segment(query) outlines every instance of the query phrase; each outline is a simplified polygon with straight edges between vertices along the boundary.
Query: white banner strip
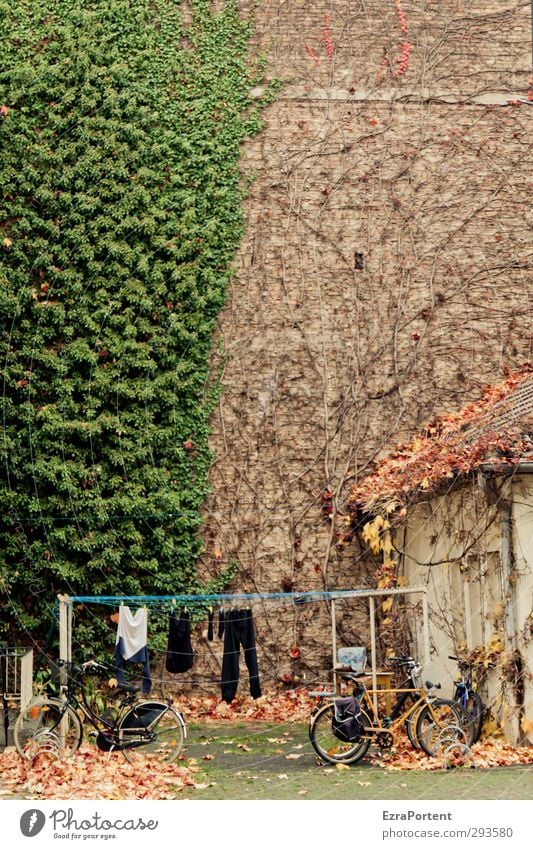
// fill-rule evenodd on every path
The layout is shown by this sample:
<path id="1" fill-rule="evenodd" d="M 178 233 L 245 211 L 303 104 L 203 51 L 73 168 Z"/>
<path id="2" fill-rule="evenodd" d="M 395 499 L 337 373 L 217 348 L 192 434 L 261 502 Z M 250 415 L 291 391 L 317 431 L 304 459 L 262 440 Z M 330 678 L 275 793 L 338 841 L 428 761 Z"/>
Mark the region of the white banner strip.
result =
<path id="1" fill-rule="evenodd" d="M 399 849 L 419 846 L 439 848 L 468 846 L 472 849 L 496 846 L 523 849 L 531 845 L 531 801 L 474 801 L 319 801 L 304 799 L 300 802 L 266 801 L 54 801 L 3 801 L 1 807 L 2 845 L 11 849 L 31 846 L 40 849 L 72 843 L 132 849 L 154 845 L 161 849 L 173 846 L 214 846 L 234 841 L 259 847 L 299 845 L 326 846 L 332 842 Z"/>

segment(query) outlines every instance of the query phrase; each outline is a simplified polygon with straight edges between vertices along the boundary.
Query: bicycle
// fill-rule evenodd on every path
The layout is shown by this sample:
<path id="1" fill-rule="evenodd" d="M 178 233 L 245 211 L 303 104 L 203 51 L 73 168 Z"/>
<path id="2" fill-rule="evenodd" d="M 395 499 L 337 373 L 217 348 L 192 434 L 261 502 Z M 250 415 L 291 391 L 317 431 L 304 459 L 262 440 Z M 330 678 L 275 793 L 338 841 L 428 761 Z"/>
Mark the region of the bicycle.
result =
<path id="1" fill-rule="evenodd" d="M 363 758 L 374 740 L 381 749 L 391 748 L 394 743 L 394 735 L 402 724 L 410 720 L 414 729 L 413 737 L 426 754 L 433 757 L 439 750 L 458 743 L 469 746 L 473 743 L 473 727 L 471 717 L 461 705 L 451 700 L 437 698 L 432 692 L 439 687 L 428 681 L 425 688 L 418 680 L 420 665 L 412 658 L 390 658 L 399 665 L 410 668 L 413 687 L 376 691 L 368 690 L 361 679 L 366 673 L 348 673 L 344 677 L 355 682 L 352 699 L 337 699 L 335 693 L 314 693 L 318 698 L 318 704 L 312 712 L 309 723 L 309 735 L 311 743 L 321 760 L 331 763 L 354 763 Z M 398 700 L 390 715 L 383 719 L 374 706 L 374 695 L 382 695 L 388 692 L 397 694 Z M 412 704 L 404 710 L 406 700 L 411 700 Z"/>
<path id="2" fill-rule="evenodd" d="M 114 695 L 120 700 L 117 708 L 104 710 L 101 715 L 90 704 L 87 698 L 85 678 L 89 673 L 107 675 L 106 667 L 93 661 L 89 661 L 80 666 L 70 663 L 64 664 L 67 672 L 67 683 L 58 699 L 43 697 L 31 701 L 19 714 L 14 727 L 14 742 L 17 750 L 22 757 L 32 760 L 39 751 L 49 751 L 58 756 L 70 757 L 80 746 L 84 735 L 80 713 L 96 730 L 96 744 L 101 751 L 121 751 L 128 762 L 135 763 L 150 757 L 162 763 L 172 763 L 179 756 L 187 735 L 185 722 L 181 714 L 171 706 L 171 702 L 148 700 L 137 701 L 139 686 L 126 684 L 117 685 Z"/>
<path id="3" fill-rule="evenodd" d="M 421 679 L 421 664 L 412 657 L 407 656 L 403 657 L 387 657 L 387 662 L 400 668 L 405 666 L 406 676 L 395 689 L 397 696 L 396 702 L 389 715 L 383 718 L 383 726 L 391 725 L 399 716 L 403 708 L 408 702 L 415 703 L 416 698 L 423 686 Z M 418 710 L 408 715 L 404 721 L 404 727 L 410 743 L 415 750 L 420 748 L 420 744 L 416 736 L 416 727 L 418 714 L 422 707 Z M 440 683 L 434 685 L 429 681 L 425 681 L 425 688 L 428 693 L 432 687 L 436 690 L 441 688 Z"/>
<path id="4" fill-rule="evenodd" d="M 461 659 L 455 656 L 448 656 L 448 658 L 457 662 L 461 678 L 454 682 L 455 688 L 453 699 L 459 703 L 471 715 L 474 727 L 474 742 L 478 741 L 481 735 L 485 711 L 485 707 L 481 698 L 474 688 L 473 681 L 473 666 L 470 662 Z"/>

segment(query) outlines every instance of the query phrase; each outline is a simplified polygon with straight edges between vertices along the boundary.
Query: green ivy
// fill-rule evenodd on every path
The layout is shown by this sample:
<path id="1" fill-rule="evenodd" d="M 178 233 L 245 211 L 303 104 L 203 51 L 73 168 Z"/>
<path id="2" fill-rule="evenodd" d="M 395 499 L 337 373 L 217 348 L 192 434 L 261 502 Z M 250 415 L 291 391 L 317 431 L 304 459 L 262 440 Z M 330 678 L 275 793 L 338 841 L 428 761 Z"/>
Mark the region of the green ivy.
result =
<path id="1" fill-rule="evenodd" d="M 240 18 L 235 1 L 214 12 L 211 0 L 192 0 L 192 23 L 181 22 L 181 0 L 0 0 L 3 40 L 0 79 L 0 298 L 4 475 L 1 489 L 0 588 L 10 608 L 0 630 L 10 640 L 28 631 L 38 639 L 48 627 L 50 605 L 58 592 L 86 594 L 197 592 L 196 562 L 202 551 L 200 511 L 206 497 L 211 456 L 208 446 L 208 420 L 214 401 L 209 372 L 212 333 L 224 300 L 233 257 L 243 232 L 240 148 L 244 139 L 260 130 L 259 107 L 249 92 L 261 77 L 260 63 L 251 69 L 249 57 L 250 23 Z M 88 644 L 97 633 L 90 620 L 80 625 L 82 640 Z M 209 587 L 221 590 L 234 572 L 234 568 Z"/>

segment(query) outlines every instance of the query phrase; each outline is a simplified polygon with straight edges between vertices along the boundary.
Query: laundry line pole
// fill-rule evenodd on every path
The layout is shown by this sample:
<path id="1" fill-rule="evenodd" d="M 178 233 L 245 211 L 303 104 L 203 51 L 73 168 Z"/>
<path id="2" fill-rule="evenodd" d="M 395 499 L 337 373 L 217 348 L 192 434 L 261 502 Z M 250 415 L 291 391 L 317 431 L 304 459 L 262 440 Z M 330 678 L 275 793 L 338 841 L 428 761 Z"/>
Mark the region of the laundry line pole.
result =
<path id="1" fill-rule="evenodd" d="M 331 618 L 332 640 L 332 668 L 335 669 L 337 662 L 337 646 L 336 623 L 336 616 L 335 599 L 331 599 Z"/>
<path id="2" fill-rule="evenodd" d="M 369 600 L 370 637 L 371 641 L 371 666 L 373 697 L 373 703 L 375 714 L 378 715 L 377 688 L 377 674 L 376 651 L 376 637 L 375 614 L 375 598 L 371 596 Z"/>
<path id="3" fill-rule="evenodd" d="M 72 606 L 71 599 L 66 595 L 58 595 L 59 609 L 59 651 L 60 667 L 59 671 L 60 677 L 60 684 L 62 688 L 67 685 L 67 670 L 64 663 L 71 662 L 72 658 Z"/>

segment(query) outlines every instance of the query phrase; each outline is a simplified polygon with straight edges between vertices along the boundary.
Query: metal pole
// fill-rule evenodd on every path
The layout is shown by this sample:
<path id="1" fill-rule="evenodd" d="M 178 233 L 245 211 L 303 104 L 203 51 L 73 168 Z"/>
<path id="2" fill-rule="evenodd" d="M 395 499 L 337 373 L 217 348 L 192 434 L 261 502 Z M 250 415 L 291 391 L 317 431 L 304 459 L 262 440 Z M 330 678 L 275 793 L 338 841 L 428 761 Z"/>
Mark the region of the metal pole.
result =
<path id="1" fill-rule="evenodd" d="M 69 642 L 68 627 L 69 623 L 68 610 L 68 596 L 58 595 L 59 605 L 59 671 L 61 692 L 66 685 L 67 675 L 66 664 L 69 659 Z"/>
<path id="2" fill-rule="evenodd" d="M 377 688 L 376 646 L 376 634 L 375 611 L 375 601 L 374 597 L 370 596 L 369 601 L 370 630 L 371 646 L 371 659 L 372 681 L 372 688 L 374 692 L 373 701 L 375 714 L 378 715 Z"/>
<path id="3" fill-rule="evenodd" d="M 424 654 L 424 662 L 426 666 L 430 663 L 430 648 L 429 625 L 429 611 L 427 590 L 424 590 L 422 601 L 423 609 L 423 632 Z"/>
<path id="4" fill-rule="evenodd" d="M 67 658 L 69 663 L 72 662 L 72 641 L 73 619 L 73 605 L 70 599 L 67 602 Z"/>

